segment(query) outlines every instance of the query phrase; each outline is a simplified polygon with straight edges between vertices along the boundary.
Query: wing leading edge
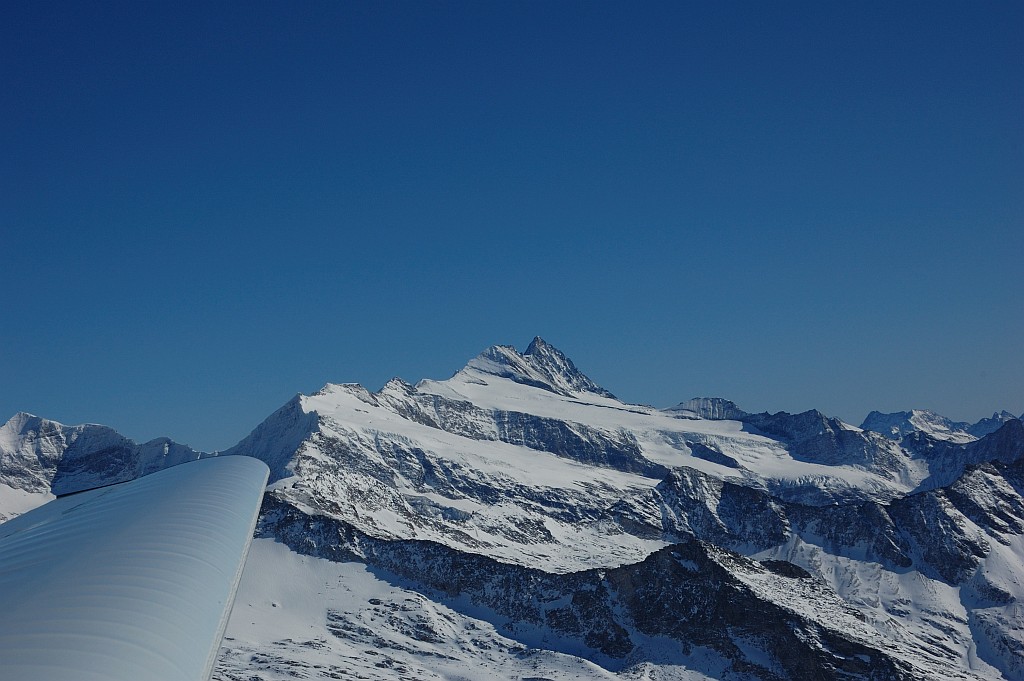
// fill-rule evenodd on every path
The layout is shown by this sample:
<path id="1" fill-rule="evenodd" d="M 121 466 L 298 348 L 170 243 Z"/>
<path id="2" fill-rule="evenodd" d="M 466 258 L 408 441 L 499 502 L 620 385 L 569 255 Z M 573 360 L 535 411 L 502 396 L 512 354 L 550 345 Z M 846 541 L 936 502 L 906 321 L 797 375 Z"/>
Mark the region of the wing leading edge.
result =
<path id="1" fill-rule="evenodd" d="M 192 461 L 136 480 L 63 497 L 0 525 L 0 669 L 4 678 L 34 681 L 206 681 L 211 674 L 251 540 L 268 474 L 266 465 L 250 457 L 233 456 Z"/>

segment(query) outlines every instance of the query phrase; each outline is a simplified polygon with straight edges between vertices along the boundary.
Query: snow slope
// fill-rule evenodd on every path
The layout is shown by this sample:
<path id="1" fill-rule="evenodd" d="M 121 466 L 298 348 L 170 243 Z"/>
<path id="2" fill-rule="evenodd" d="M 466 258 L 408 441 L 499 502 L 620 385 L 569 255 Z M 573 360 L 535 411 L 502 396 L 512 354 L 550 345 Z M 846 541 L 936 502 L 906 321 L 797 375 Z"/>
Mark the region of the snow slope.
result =
<path id="1" fill-rule="evenodd" d="M 31 492 L 21 489 L 11 487 L 5 484 L 0 484 L 0 524 L 48 502 L 56 497 L 50 492 Z"/>
<path id="2" fill-rule="evenodd" d="M 263 681 L 284 681 L 299 678 L 371 679 L 404 678 L 444 681 L 491 681 L 495 679 L 547 679 L 553 681 L 669 678 L 696 681 L 713 678 L 692 670 L 648 667 L 620 676 L 580 657 L 541 646 L 529 646 L 505 635 L 490 620 L 490 614 L 478 608 L 465 609 L 463 603 L 435 594 L 425 595 L 415 582 L 353 562 L 340 563 L 297 554 L 271 539 L 256 539 L 251 549 L 213 679 L 217 681 L 248 681 L 256 676 Z"/>
<path id="3" fill-rule="evenodd" d="M 589 392 L 562 394 L 534 386 L 505 381 L 504 371 L 494 368 L 492 359 L 481 363 L 478 358 L 446 381 L 423 380 L 416 385 L 416 392 L 456 401 L 466 401 L 486 410 L 520 412 L 578 423 L 605 430 L 624 430 L 636 437 L 644 457 L 665 467 L 688 466 L 717 477 L 798 494 L 810 484 L 821 502 L 831 502 L 831 496 L 864 495 L 890 498 L 910 491 L 927 477 L 927 466 L 893 446 L 875 442 L 899 462 L 899 471 L 874 470 L 852 464 L 826 465 L 793 457 L 785 443 L 759 434 L 739 420 L 719 420 L 695 418 L 678 418 L 678 410 L 661 411 L 650 407 L 626 404 L 604 394 Z M 707 456 L 708 449 L 719 456 Z M 692 453 L 696 443 L 699 455 Z"/>

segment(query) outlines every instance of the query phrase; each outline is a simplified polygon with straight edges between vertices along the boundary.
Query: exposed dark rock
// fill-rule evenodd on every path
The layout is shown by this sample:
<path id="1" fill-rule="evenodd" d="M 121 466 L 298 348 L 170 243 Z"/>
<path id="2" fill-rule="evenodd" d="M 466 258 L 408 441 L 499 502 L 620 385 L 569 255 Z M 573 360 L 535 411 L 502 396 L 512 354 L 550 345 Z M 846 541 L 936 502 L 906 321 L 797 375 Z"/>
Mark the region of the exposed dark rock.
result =
<path id="1" fill-rule="evenodd" d="M 784 412 L 752 414 L 745 415 L 742 420 L 748 428 L 786 443 L 790 453 L 795 459 L 829 465 L 843 464 L 860 466 L 884 476 L 896 479 L 903 468 L 900 450 L 889 440 L 875 433 L 845 428 L 837 419 L 827 417 L 816 409 L 795 415 Z"/>
<path id="2" fill-rule="evenodd" d="M 898 500 L 889 507 L 889 514 L 900 529 L 909 539 L 921 560 L 914 565 L 926 575 L 935 576 L 950 584 L 959 584 L 969 577 L 991 548 L 983 535 L 970 532 L 962 521 L 962 516 L 943 490 L 931 490 Z"/>
<path id="3" fill-rule="evenodd" d="M 674 638 L 683 650 L 697 644 L 719 652 L 736 673 L 751 673 L 762 679 L 852 678 L 906 680 L 915 678 L 907 666 L 883 652 L 765 599 L 736 577 L 736 573 L 771 574 L 777 580 L 805 583 L 824 595 L 828 589 L 799 568 L 778 560 L 761 564 L 692 539 L 659 550 L 640 563 L 607 570 L 589 570 L 567 574 L 554 574 L 457 551 L 435 543 L 414 540 L 386 542 L 369 537 L 351 526 L 332 519 L 309 516 L 271 494 L 267 496 L 256 533 L 281 541 L 297 552 L 333 560 L 359 560 L 453 598 L 460 595 L 510 621 L 509 634 L 514 635 L 516 624 L 544 625 L 560 635 L 577 640 L 612 661 L 630 656 L 635 663 L 638 649 L 629 634 L 631 627 L 647 635 Z M 759 649 L 761 657 L 751 658 L 751 648 Z M 765 667 L 762 658 L 773 660 L 771 668 Z"/>
<path id="4" fill-rule="evenodd" d="M 694 441 L 688 443 L 692 456 L 714 463 L 728 467 L 737 469 L 741 468 L 740 463 L 735 459 L 723 453 L 718 449 L 703 443 Z"/>
<path id="5" fill-rule="evenodd" d="M 782 507 L 765 492 L 720 480 L 690 468 L 674 469 L 656 488 L 657 499 L 662 505 L 663 529 L 672 536 L 691 535 L 727 548 L 748 548 L 754 550 L 763 550 L 784 542 L 789 535 L 789 524 Z"/>
<path id="6" fill-rule="evenodd" d="M 653 477 L 661 477 L 668 473 L 668 469 L 644 458 L 635 437 L 628 433 L 621 432 L 613 436 L 580 424 L 513 412 L 495 412 L 494 417 L 498 430 L 500 440 L 545 451 L 580 462 Z"/>
<path id="7" fill-rule="evenodd" d="M 899 569 L 905 569 L 913 564 L 909 544 L 890 516 L 886 506 L 871 501 L 850 505 L 815 507 L 794 504 L 786 507 L 787 514 L 797 533 L 815 543 L 820 541 L 825 549 L 838 555 L 874 561 Z"/>
<path id="8" fill-rule="evenodd" d="M 786 561 L 769 559 L 760 561 L 761 565 L 773 573 L 778 574 L 784 577 L 798 579 L 808 579 L 813 578 L 811 574 L 802 568 Z"/>

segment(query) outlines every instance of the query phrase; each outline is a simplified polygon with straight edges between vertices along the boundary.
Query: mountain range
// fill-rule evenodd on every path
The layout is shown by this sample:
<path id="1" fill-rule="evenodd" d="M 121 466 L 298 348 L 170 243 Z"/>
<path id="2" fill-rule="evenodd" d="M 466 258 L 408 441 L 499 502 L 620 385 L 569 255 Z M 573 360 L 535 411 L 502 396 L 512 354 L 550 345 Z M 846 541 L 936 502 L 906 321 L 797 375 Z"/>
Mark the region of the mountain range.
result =
<path id="1" fill-rule="evenodd" d="M 314 678 L 427 679 L 1024 679 L 1024 584 L 1024 423 L 1005 411 L 974 424 L 954 422 L 926 410 L 870 415 L 859 428 L 819 413 L 750 413 L 722 398 L 696 398 L 665 410 L 625 403 L 584 375 L 564 353 L 537 337 L 522 353 L 510 346 L 491 346 L 447 380 L 390 381 L 375 393 L 357 384 L 329 384 L 313 395 L 296 395 L 229 451 L 205 453 L 162 439 L 139 445 L 101 425 L 69 426 L 21 413 L 0 427 L 0 517 L 11 517 L 60 494 L 130 479 L 190 460 L 212 456 L 254 456 L 268 464 L 271 474 L 254 542 L 213 678 L 227 681 Z"/>

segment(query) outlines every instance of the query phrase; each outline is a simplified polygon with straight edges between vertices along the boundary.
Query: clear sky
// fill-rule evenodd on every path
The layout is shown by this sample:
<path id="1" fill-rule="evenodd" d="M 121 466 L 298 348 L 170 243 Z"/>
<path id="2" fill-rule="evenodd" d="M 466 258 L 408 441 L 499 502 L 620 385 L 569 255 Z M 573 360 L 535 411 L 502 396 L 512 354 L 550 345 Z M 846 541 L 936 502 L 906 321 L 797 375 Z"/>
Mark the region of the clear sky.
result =
<path id="1" fill-rule="evenodd" d="M 326 382 L 360 382 L 375 390 L 389 378 L 445 378 L 492 343 L 525 346 L 535 334 L 561 348 L 592 378 L 626 400 L 668 406 L 700 394 L 728 397 L 749 411 L 817 409 L 859 424 L 869 410 L 933 409 L 956 419 L 975 420 L 999 408 L 1024 413 L 1024 2 L 273 2 L 5 3 L 0 29 L 0 422 L 22 409 L 67 423 L 103 422 L 140 441 L 164 435 L 206 450 L 228 448 L 296 392 L 314 392 Z"/>

